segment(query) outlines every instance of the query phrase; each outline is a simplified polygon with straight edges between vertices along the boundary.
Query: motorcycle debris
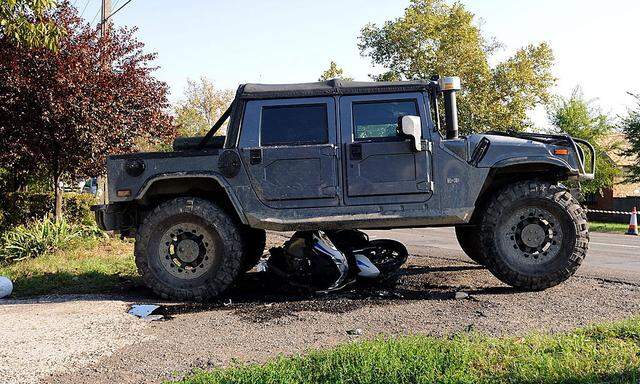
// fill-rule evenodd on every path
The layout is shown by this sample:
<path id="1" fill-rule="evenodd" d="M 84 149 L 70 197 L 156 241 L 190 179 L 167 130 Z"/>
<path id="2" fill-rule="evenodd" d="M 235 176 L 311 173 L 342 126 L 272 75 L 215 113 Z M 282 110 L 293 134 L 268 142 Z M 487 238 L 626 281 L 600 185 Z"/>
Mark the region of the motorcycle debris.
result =
<path id="1" fill-rule="evenodd" d="M 141 319 L 147 321 L 151 321 L 164 320 L 166 317 L 162 314 L 157 313 L 162 307 L 158 305 L 146 304 L 133 304 L 128 312 L 128 313 Z"/>

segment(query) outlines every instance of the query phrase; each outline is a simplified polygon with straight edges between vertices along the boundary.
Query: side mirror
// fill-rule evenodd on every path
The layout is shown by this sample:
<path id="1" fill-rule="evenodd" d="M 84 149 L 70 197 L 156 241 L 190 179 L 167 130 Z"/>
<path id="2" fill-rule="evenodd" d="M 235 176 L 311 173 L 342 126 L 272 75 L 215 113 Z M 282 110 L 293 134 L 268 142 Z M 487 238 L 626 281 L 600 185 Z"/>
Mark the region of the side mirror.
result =
<path id="1" fill-rule="evenodd" d="M 402 116 L 400 124 L 402 133 L 406 135 L 411 136 L 413 144 L 414 151 L 420 151 L 422 146 L 421 145 L 422 136 L 421 135 L 422 130 L 421 127 L 421 120 L 419 116 Z"/>

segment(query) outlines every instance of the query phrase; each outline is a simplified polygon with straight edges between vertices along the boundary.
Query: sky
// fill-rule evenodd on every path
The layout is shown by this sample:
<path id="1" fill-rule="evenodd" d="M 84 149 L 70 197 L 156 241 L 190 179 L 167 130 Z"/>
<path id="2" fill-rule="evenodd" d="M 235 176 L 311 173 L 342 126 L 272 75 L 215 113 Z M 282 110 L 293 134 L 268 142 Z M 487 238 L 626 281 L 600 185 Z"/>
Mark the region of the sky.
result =
<path id="1" fill-rule="evenodd" d="M 180 99 L 188 78 L 209 77 L 218 87 L 235 89 L 239 84 L 248 82 L 283 83 L 316 81 L 332 60 L 336 61 L 350 77 L 360 80 L 369 80 L 369 74 L 381 72 L 379 68 L 374 68 L 369 59 L 360 55 L 357 45 L 360 29 L 368 23 L 381 23 L 401 16 L 409 1 L 405 0 L 181 0 L 133 0 L 112 17 L 116 26 L 138 26 L 138 39 L 145 43 L 148 50 L 158 54 L 156 76 L 170 85 L 172 102 Z M 554 93 L 568 97 L 576 86 L 582 87 L 585 96 L 614 117 L 624 113 L 635 101 L 626 92 L 640 92 L 640 50 L 637 43 L 640 4 L 639 0 L 611 0 L 607 2 L 587 0 L 462 0 L 466 7 L 475 14 L 486 36 L 495 38 L 505 46 L 494 59 L 501 60 L 511 55 L 520 47 L 545 41 L 552 46 L 556 59 L 553 71 L 558 81 Z M 100 0 L 71 0 L 89 22 L 98 23 Z M 530 114 L 536 126 L 543 128 L 547 125 L 544 109 L 540 108 Z M 128 0 L 112 0 L 114 11 Z"/>

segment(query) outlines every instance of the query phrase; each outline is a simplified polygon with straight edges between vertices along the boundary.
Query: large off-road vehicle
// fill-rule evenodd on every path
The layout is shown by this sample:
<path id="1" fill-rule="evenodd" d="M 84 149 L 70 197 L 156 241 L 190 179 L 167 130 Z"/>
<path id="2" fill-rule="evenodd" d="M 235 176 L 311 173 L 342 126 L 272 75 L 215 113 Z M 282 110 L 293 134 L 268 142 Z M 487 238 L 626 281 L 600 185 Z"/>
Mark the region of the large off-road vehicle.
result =
<path id="1" fill-rule="evenodd" d="M 596 155 L 591 144 L 565 135 L 514 133 L 473 134 L 462 138 L 458 134 L 456 92 L 460 87 L 460 79 L 452 77 L 428 81 L 388 82 L 349 82 L 338 80 L 304 84 L 276 85 L 247 84 L 240 86 L 231 106 L 205 137 L 176 139 L 172 152 L 140 153 L 109 156 L 108 161 L 107 204 L 94 207 L 100 227 L 135 239 L 135 260 L 145 282 L 162 297 L 199 301 L 220 295 L 244 271 L 256 265 L 265 248 L 265 230 L 286 231 L 446 226 L 455 226 L 461 247 L 471 259 L 485 266 L 500 280 L 519 289 L 540 290 L 556 285 L 574 274 L 586 255 L 589 237 L 585 211 L 561 181 L 593 177 Z M 228 120 L 226 137 L 214 134 Z"/>

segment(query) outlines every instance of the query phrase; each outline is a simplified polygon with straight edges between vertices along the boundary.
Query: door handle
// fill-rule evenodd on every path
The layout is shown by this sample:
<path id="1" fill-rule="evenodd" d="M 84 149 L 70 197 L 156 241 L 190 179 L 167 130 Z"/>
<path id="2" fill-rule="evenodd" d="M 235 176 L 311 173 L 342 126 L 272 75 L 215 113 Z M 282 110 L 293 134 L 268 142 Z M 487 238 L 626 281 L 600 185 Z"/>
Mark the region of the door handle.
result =
<path id="1" fill-rule="evenodd" d="M 350 159 L 353 160 L 362 160 L 362 148 L 361 144 L 351 144 L 350 147 Z"/>
<path id="2" fill-rule="evenodd" d="M 262 150 L 258 148 L 259 149 L 250 149 L 249 159 L 251 165 L 256 165 L 261 163 L 262 161 Z"/>

